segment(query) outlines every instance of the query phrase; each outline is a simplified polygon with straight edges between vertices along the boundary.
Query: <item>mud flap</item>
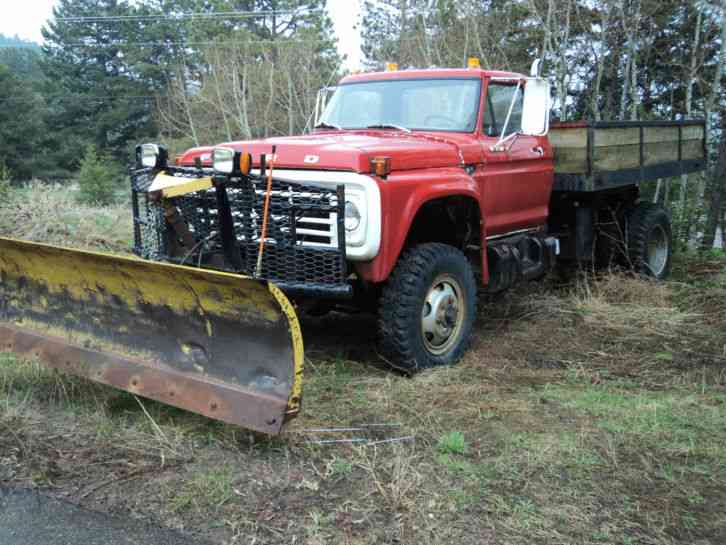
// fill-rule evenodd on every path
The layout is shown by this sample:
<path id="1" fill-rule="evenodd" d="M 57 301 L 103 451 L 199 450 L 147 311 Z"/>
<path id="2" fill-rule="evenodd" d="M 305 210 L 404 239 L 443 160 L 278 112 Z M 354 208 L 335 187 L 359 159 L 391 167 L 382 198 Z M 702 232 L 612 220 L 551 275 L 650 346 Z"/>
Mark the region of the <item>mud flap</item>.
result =
<path id="1" fill-rule="evenodd" d="M 277 434 L 285 421 L 299 411 L 303 360 L 302 336 L 294 309 L 282 292 L 270 283 L 238 275 L 86 251 L 79 251 L 0 237 L 0 350 L 38 359 L 54 368 L 216 419 L 270 434 Z"/>

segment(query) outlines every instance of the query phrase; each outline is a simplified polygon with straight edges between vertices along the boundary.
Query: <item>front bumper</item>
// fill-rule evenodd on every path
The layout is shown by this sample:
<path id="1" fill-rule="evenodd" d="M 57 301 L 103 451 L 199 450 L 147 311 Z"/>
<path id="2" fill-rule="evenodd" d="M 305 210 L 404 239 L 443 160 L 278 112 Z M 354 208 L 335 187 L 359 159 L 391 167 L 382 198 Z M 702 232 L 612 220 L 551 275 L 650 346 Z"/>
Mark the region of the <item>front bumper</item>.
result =
<path id="1" fill-rule="evenodd" d="M 344 222 L 345 190 L 343 185 L 332 186 L 310 182 L 301 183 L 273 178 L 267 229 L 260 268 L 258 264 L 267 180 L 256 175 L 234 177 L 216 176 L 208 169 L 168 167 L 163 174 L 185 181 L 212 179 L 207 188 L 165 198 L 149 193 L 149 188 L 159 171 L 148 169 L 132 170 L 131 176 L 134 223 L 134 252 L 142 258 L 205 268 L 225 270 L 272 281 L 287 293 L 323 297 L 351 297 L 352 289 L 348 279 Z"/>

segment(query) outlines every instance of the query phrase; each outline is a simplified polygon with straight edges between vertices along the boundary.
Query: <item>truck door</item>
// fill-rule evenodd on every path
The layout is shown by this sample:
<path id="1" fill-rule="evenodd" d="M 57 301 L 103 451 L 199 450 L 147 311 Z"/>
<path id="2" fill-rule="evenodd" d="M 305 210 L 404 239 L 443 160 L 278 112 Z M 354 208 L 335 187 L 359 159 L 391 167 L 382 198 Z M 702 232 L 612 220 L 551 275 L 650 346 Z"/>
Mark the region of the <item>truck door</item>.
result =
<path id="1" fill-rule="evenodd" d="M 489 80 L 484 103 L 481 136 L 483 164 L 478 167 L 475 175 L 482 192 L 482 209 L 486 224 L 487 236 L 493 236 L 543 225 L 546 221 L 553 177 L 552 151 L 546 136 L 540 137 L 517 134 L 521 127 L 523 100 L 523 88 L 514 81 L 493 81 Z M 501 150 L 494 149 L 502 136 L 511 138 L 501 146 Z M 513 98 L 514 102 L 508 124 L 504 126 Z"/>

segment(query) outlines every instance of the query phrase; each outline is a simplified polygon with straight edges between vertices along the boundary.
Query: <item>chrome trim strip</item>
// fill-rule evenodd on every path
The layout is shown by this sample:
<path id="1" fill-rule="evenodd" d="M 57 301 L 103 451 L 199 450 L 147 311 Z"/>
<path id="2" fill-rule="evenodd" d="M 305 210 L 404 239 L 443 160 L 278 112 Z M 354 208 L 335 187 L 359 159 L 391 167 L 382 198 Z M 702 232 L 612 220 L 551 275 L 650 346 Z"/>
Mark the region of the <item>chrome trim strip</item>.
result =
<path id="1" fill-rule="evenodd" d="M 511 236 L 533 232 L 537 232 L 541 231 L 541 227 L 534 228 L 530 228 L 518 230 L 502 234 L 486 237 L 487 241 L 510 237 Z"/>

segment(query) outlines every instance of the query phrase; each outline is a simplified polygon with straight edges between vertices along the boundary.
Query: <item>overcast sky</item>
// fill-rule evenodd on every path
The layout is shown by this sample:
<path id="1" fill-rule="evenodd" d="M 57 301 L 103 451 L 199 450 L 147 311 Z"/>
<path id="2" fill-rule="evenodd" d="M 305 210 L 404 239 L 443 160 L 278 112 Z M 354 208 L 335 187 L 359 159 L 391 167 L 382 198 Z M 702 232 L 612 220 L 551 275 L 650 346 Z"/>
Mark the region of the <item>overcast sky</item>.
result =
<path id="1" fill-rule="evenodd" d="M 5 5 L 0 20 L 0 33 L 9 36 L 17 35 L 22 38 L 39 42 L 43 39 L 39 30 L 52 14 L 52 9 L 57 0 L 0 0 Z M 360 33 L 357 27 L 360 10 L 361 0 L 328 0 L 328 8 L 335 25 L 335 29 L 339 42 L 340 53 L 348 56 L 347 67 L 352 70 L 358 68 L 361 59 L 360 46 Z"/>

